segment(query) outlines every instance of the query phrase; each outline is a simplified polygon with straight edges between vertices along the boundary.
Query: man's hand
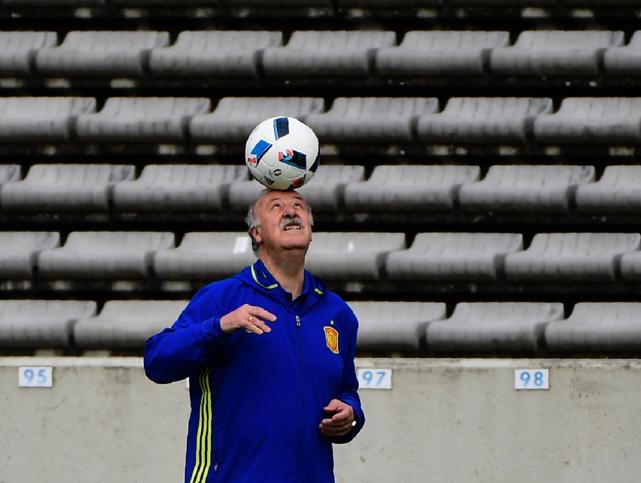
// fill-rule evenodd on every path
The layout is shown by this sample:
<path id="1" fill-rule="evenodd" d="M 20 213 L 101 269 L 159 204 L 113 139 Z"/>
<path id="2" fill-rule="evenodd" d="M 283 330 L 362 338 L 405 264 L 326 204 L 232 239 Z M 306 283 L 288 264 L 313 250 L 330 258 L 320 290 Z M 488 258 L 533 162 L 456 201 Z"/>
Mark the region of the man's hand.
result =
<path id="1" fill-rule="evenodd" d="M 319 427 L 322 434 L 329 437 L 335 437 L 342 436 L 348 433 L 354 425 L 355 417 L 353 408 L 349 405 L 337 399 L 332 399 L 328 405 L 322 409 L 328 414 L 329 418 L 321 420 Z"/>
<path id="2" fill-rule="evenodd" d="M 260 335 L 272 330 L 264 321 L 275 322 L 276 316 L 260 307 L 245 304 L 235 310 L 223 316 L 220 320 L 220 325 L 223 332 L 228 334 L 240 328 L 244 328 L 248 331 Z"/>

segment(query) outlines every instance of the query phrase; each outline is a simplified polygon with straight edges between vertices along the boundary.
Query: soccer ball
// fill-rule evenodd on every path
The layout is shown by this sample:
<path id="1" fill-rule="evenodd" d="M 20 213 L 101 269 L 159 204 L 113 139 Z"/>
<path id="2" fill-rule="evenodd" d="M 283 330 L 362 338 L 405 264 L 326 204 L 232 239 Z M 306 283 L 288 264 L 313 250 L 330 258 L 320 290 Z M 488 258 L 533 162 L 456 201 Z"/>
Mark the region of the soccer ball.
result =
<path id="1" fill-rule="evenodd" d="M 256 126 L 247 139 L 245 151 L 245 160 L 252 177 L 270 189 L 281 190 L 289 190 L 299 188 L 312 178 L 319 166 L 319 145 L 318 140 L 312 129 L 300 121 L 292 117 L 281 116 L 265 120 Z"/>

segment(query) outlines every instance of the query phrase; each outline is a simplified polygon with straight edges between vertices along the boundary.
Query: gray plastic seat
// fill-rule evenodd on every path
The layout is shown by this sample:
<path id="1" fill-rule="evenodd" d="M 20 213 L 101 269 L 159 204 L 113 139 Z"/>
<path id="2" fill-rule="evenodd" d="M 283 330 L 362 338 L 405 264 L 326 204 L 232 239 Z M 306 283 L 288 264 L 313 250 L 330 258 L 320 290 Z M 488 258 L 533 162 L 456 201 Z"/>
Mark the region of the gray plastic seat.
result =
<path id="1" fill-rule="evenodd" d="M 51 249 L 60 246 L 60 235 L 56 232 L 44 232 L 31 231 L 27 232 L 0 232 L 0 265 L 0 280 L 17 279 L 28 280 L 33 277 L 38 255 L 41 251 Z"/>
<path id="2" fill-rule="evenodd" d="M 358 351 L 373 352 L 400 352 L 415 353 L 419 351 L 424 343 L 426 325 L 433 321 L 443 319 L 446 315 L 446 307 L 445 303 L 423 302 L 394 302 L 357 301 L 347 303 L 355 314 L 359 323 L 357 346 Z"/>
<path id="3" fill-rule="evenodd" d="M 618 263 L 622 254 L 640 249 L 640 237 L 638 233 L 545 233 L 535 235 L 529 247 L 524 251 L 507 255 L 505 259 L 505 270 L 508 280 L 539 281 L 554 283 L 569 281 L 582 282 L 611 282 L 615 280 Z"/>
<path id="4" fill-rule="evenodd" d="M 393 31 L 356 30 L 354 31 L 298 31 L 294 32 L 286 45 L 282 47 L 273 47 L 266 49 L 263 53 L 263 67 L 267 77 L 335 76 L 339 77 L 350 76 L 366 76 L 371 73 L 375 51 L 380 48 L 393 46 L 397 40 Z"/>
<path id="5" fill-rule="evenodd" d="M 627 45 L 607 48 L 604 53 L 604 68 L 607 75 L 631 75 L 635 76 L 641 74 L 641 31 L 635 31 Z M 641 1 L 636 4 L 641 6 Z"/>
<path id="6" fill-rule="evenodd" d="M 425 114 L 435 113 L 438 109 L 438 100 L 434 98 L 390 98 L 386 97 L 348 98 L 336 98 L 328 112 L 307 115 L 306 121 L 324 143 L 370 143 L 411 142 L 413 136 L 412 129 L 418 117 Z"/>
<path id="7" fill-rule="evenodd" d="M 281 45 L 283 41 L 281 32 L 258 31 L 184 31 L 179 34 L 175 43 L 169 47 L 153 49 L 149 58 L 149 64 L 152 75 L 185 77 L 186 76 L 241 77 L 258 77 L 259 58 L 263 50 L 269 47 Z"/>
<path id="8" fill-rule="evenodd" d="M 60 300 L 0 300 L 0 348 L 6 349 L 11 348 L 47 349 L 52 348 L 62 349 L 70 347 L 71 343 L 72 325 L 75 320 L 82 317 L 90 317 L 96 313 L 96 303 L 92 301 Z"/>
<path id="9" fill-rule="evenodd" d="M 534 136 L 537 142 L 548 144 L 604 144 L 608 145 L 627 144 L 641 144 L 641 97 L 610 97 L 608 98 L 567 98 L 563 100 L 558 111 L 548 116 L 540 116 L 534 120 Z"/>
<path id="10" fill-rule="evenodd" d="M 503 302 L 479 302 L 477 303 L 458 303 L 451 317 L 445 320 L 432 322 L 427 326 L 426 333 L 428 351 L 436 353 L 509 354 L 533 355 L 542 347 L 543 336 L 546 325 L 563 317 L 563 305 L 559 303 Z"/>
<path id="11" fill-rule="evenodd" d="M 347 165 L 327 165 L 318 170 L 312 179 L 302 187 L 295 190 L 301 194 L 312 208 L 313 212 L 322 211 L 336 211 L 342 206 L 343 194 L 346 185 L 363 180 L 364 176 L 364 167 Z M 236 210 L 245 211 L 259 196 L 264 187 L 253 179 L 249 181 L 238 181 L 230 184 L 228 195 L 231 208 Z"/>
<path id="12" fill-rule="evenodd" d="M 641 208 L 641 166 L 635 165 L 606 166 L 600 179 L 596 182 L 579 186 L 575 195 L 577 210 L 583 212 L 609 212 L 613 213 L 628 212 L 638 213 Z"/>
<path id="13" fill-rule="evenodd" d="M 71 127 L 76 117 L 85 113 L 96 112 L 96 102 L 94 98 L 57 97 L 5 97 L 0 99 L 0 142 L 49 141 L 53 142 L 68 141 L 71 131 Z"/>
<path id="14" fill-rule="evenodd" d="M 376 68 L 379 73 L 389 76 L 421 76 L 462 75 L 483 74 L 490 50 L 497 47 L 509 46 L 509 32 L 505 31 L 411 31 L 406 33 L 399 47 L 380 48 L 376 54 Z"/>
<path id="15" fill-rule="evenodd" d="M 40 49 L 37 53 L 35 59 L 36 69 L 40 74 L 48 76 L 60 76 L 81 77 L 94 75 L 115 77 L 122 76 L 129 76 L 138 77 L 143 75 L 146 61 L 151 49 L 165 46 L 169 44 L 169 33 L 153 31 L 71 31 L 66 36 L 63 42 L 58 46 Z"/>
<path id="16" fill-rule="evenodd" d="M 460 205 L 463 210 L 473 211 L 506 212 L 567 212 L 574 193 L 578 186 L 593 181 L 595 177 L 594 167 L 589 166 L 529 165 L 501 165 L 491 167 L 483 180 L 464 184 L 461 188 L 459 194 Z"/>
<path id="17" fill-rule="evenodd" d="M 527 135 L 536 117 L 551 112 L 552 108 L 552 100 L 548 98 L 516 98 L 512 97 L 498 98 L 451 98 L 447 103 L 443 111 L 437 114 L 425 115 L 419 118 L 417 128 L 419 139 L 426 142 L 454 145 L 459 144 L 523 144 L 527 142 Z"/>
<path id="18" fill-rule="evenodd" d="M 267 118 L 279 116 L 289 116 L 294 117 L 304 122 L 309 114 L 322 111 L 324 107 L 324 102 L 322 98 L 303 97 L 228 97 L 220 100 L 213 113 L 197 115 L 191 121 L 189 127 L 192 138 L 196 141 L 229 144 L 245 142 L 250 133 L 256 125 Z"/>
<path id="19" fill-rule="evenodd" d="M 0 205 L 4 210 L 42 212 L 107 212 L 109 208 L 109 201 L 110 191 L 114 184 L 124 180 L 132 179 L 135 173 L 135 167 L 131 165 L 105 165 L 89 164 L 81 165 L 55 164 L 33 165 L 24 180 L 7 183 L 0 192 Z"/>
<path id="20" fill-rule="evenodd" d="M 7 31 L 5 32 L 0 32 L 0 76 L 5 77 L 12 75 L 18 75 L 25 76 L 30 74 L 32 69 L 32 63 L 36 53 L 40 49 L 56 45 L 58 41 L 56 32 L 18 31 Z"/>
<path id="21" fill-rule="evenodd" d="M 42 252 L 38 258 L 39 273 L 44 279 L 55 280 L 139 280 L 148 278 L 153 254 L 157 251 L 175 246 L 174 234 L 165 232 L 117 232 L 71 232 L 63 247 Z"/>
<path id="22" fill-rule="evenodd" d="M 523 249 L 522 235 L 509 233 L 422 233 L 417 235 L 410 249 L 390 253 L 386 262 L 387 277 L 392 280 L 413 281 L 431 281 L 448 280 L 471 281 L 489 281 L 496 280 L 506 255 Z"/>
<path id="23" fill-rule="evenodd" d="M 247 170 L 243 163 L 234 166 L 216 165 L 180 165 L 148 165 L 144 167 L 139 178 L 135 180 L 118 183 L 113 190 L 114 207 L 116 211 L 134 212 L 165 211 L 173 212 L 180 211 L 205 211 L 220 210 L 222 206 L 224 193 L 231 182 L 248 179 Z"/>
<path id="24" fill-rule="evenodd" d="M 16 181 L 21 179 L 22 173 L 21 166 L 16 164 L 0 164 L 0 193 L 4 184 L 11 181 Z"/>
<path id="25" fill-rule="evenodd" d="M 577 303 L 568 319 L 556 321 L 548 325 L 545 330 L 545 337 L 549 351 L 556 353 L 565 353 L 584 354 L 589 353 L 610 354 L 620 352 L 633 352 L 637 355 L 641 347 L 641 303 L 609 302 L 597 302 L 595 303 Z"/>
<path id="26" fill-rule="evenodd" d="M 81 141 L 118 142 L 182 142 L 185 138 L 188 122 L 192 116 L 208 112 L 210 108 L 210 101 L 206 98 L 188 98 L 176 97 L 158 98 L 154 97 L 140 98 L 114 97 L 107 100 L 102 110 L 98 113 L 79 116 L 76 126 L 77 135 Z"/>
<path id="27" fill-rule="evenodd" d="M 156 333 L 173 324 L 187 304 L 187 300 L 136 300 L 116 301 L 112 300 L 105 303 L 99 314 L 92 317 L 86 316 L 77 320 L 73 327 L 75 345 L 79 348 L 88 349 L 142 349 L 147 339 Z"/>
<path id="28" fill-rule="evenodd" d="M 154 267 L 157 277 L 163 280 L 212 280 L 233 275 L 257 259 L 252 250 L 251 240 L 246 232 L 192 232 L 185 235 L 180 245 L 176 248 L 157 252 L 154 257 Z"/>
<path id="29" fill-rule="evenodd" d="M 623 32 L 602 30 L 560 31 L 537 30 L 521 32 L 514 46 L 493 49 L 490 55 L 490 69 L 493 74 L 497 74 L 513 76 L 556 76 L 579 75 L 597 75 L 604 49 L 611 47 L 622 45 L 624 38 Z"/>
<path id="30" fill-rule="evenodd" d="M 314 233 L 313 239 L 306 257 L 306 269 L 320 278 L 355 282 L 377 280 L 380 275 L 380 270 L 383 266 L 388 253 L 405 248 L 405 235 L 401 233 L 382 233 L 335 232 L 331 233 Z"/>
<path id="31" fill-rule="evenodd" d="M 480 170 L 479 166 L 446 166 L 390 165 L 378 165 L 368 180 L 348 184 L 345 190 L 345 205 L 348 210 L 358 212 L 421 211 L 452 211 L 459 186 L 467 182 L 479 179 Z"/>
<path id="32" fill-rule="evenodd" d="M 620 263 L 621 277 L 627 281 L 638 282 L 641 278 L 641 251 L 631 251 L 633 252 L 626 253 L 621 256 Z"/>

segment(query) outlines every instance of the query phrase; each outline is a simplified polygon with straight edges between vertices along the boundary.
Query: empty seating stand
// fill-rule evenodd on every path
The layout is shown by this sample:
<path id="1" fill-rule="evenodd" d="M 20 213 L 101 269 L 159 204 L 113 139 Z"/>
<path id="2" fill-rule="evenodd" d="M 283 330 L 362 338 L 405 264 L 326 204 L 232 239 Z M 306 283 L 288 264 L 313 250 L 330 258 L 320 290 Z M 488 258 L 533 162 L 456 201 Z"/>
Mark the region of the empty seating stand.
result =
<path id="1" fill-rule="evenodd" d="M 349 302 L 350 308 L 354 311 L 359 323 L 357 347 L 360 352 L 387 352 L 416 353 L 424 346 L 425 336 L 425 328 L 429 322 L 446 318 L 446 307 L 444 303 L 421 302 L 388 302 L 366 301 Z"/>
<path id="2" fill-rule="evenodd" d="M 551 112 L 552 108 L 552 100 L 548 98 L 506 98 L 451 98 L 447 103 L 444 110 L 438 114 L 425 115 L 419 118 L 417 128 L 419 139 L 428 143 L 453 145 L 464 144 L 489 144 L 520 145 L 528 142 L 528 134 L 536 117 Z"/>
<path id="3" fill-rule="evenodd" d="M 27 76 L 31 74 L 32 70 L 32 63 L 36 53 L 40 49 L 56 45 L 58 41 L 57 34 L 53 32 L 21 31 L 6 31 L 0 33 L 0 77 L 15 76 Z"/>
<path id="4" fill-rule="evenodd" d="M 480 168 L 476 166 L 425 166 L 403 165 L 380 165 L 375 168 L 369 180 L 347 184 L 345 191 L 345 205 L 348 210 L 356 212 L 388 212 L 392 206 L 395 211 L 413 211 L 417 212 L 432 211 L 449 211 L 453 210 L 458 189 L 462 184 L 479 179 Z"/>
<path id="5" fill-rule="evenodd" d="M 155 76 L 167 76 L 184 77 L 188 76 L 229 77 L 257 77 L 259 73 L 259 65 L 263 50 L 269 47 L 283 45 L 282 32 L 258 31 L 184 31 L 179 34 L 175 43 L 169 47 L 153 49 L 149 59 L 150 72 Z"/>
<path id="6" fill-rule="evenodd" d="M 476 303 L 458 303 L 451 317 L 445 320 L 432 322 L 428 325 L 426 331 L 427 347 L 430 352 L 437 353 L 502 354 L 535 354 L 541 349 L 546 325 L 563 317 L 563 305 L 558 303 L 498 302 L 480 302 Z"/>
<path id="7" fill-rule="evenodd" d="M 390 253 L 386 263 L 388 279 L 408 282 L 449 280 L 468 281 L 492 281 L 497 279 L 497 274 L 502 269 L 503 259 L 508 253 L 523 250 L 522 234 L 500 233 L 420 233 L 409 249 Z"/>
<path id="8" fill-rule="evenodd" d="M 568 212 L 576 187 L 594 180 L 595 174 L 594 166 L 504 165 L 501 166 L 491 166 L 483 180 L 465 184 L 461 188 L 459 194 L 460 205 L 463 210 L 490 212 Z"/>
<path id="9" fill-rule="evenodd" d="M 34 277 L 34 273 L 37 262 L 37 256 L 42 251 L 54 248 L 60 246 L 60 235 L 56 232 L 49 232 L 29 231 L 27 232 L 0 232 L 0 272 L 0 280 L 30 280 Z"/>
<path id="10" fill-rule="evenodd" d="M 434 98 L 402 98 L 371 97 L 367 98 L 337 98 L 327 112 L 307 115 L 306 121 L 324 143 L 407 143 L 413 140 L 413 129 L 419 116 L 434 113 L 438 110 L 438 100 Z"/>
<path id="11" fill-rule="evenodd" d="M 175 212 L 196 211 L 201 212 L 221 209 L 226 189 L 232 182 L 247 179 L 247 170 L 245 166 L 240 164 L 235 166 L 215 165 L 192 165 L 182 164 L 178 165 L 146 165 L 138 179 L 119 183 L 113 189 L 114 209 L 119 212 L 155 212 L 162 211 Z"/>
<path id="12" fill-rule="evenodd" d="M 627 45 L 621 46 L 611 47 L 605 50 L 604 57 L 604 68 L 607 75 L 623 75 L 636 76 L 641 75 L 641 31 L 637 31 L 633 35 Z M 641 6 L 640 2 L 637 6 Z"/>
<path id="13" fill-rule="evenodd" d="M 641 97 L 607 97 L 603 98 L 564 98 L 558 111 L 548 116 L 540 116 L 534 120 L 534 137 L 538 143 L 552 145 L 582 145 L 586 144 L 623 145 L 637 144 L 641 143 Z"/>
<path id="14" fill-rule="evenodd" d="M 144 346 L 145 341 L 152 335 L 173 324 L 187 304 L 186 300 L 169 301 L 149 300 L 137 300 L 115 301 L 106 302 L 99 314 L 94 316 L 85 316 L 76 321 L 73 327 L 74 339 L 76 347 L 84 349 L 119 350 L 141 350 Z"/>
<path id="15" fill-rule="evenodd" d="M 56 300 L 0 300 L 0 349 L 43 349 L 48 348 L 65 349 L 70 347 L 72 338 L 72 326 L 75 320 L 84 317 L 90 317 L 96 313 L 96 303 L 92 301 Z"/>
<path id="16" fill-rule="evenodd" d="M 96 108 L 96 102 L 94 98 L 56 97 L 5 97 L 0 99 L 0 141 L 5 143 L 28 142 L 61 142 L 69 139 L 74 120 L 81 114 L 95 112 Z"/>
<path id="17" fill-rule="evenodd" d="M 641 183 L 641 166 L 635 165 L 606 166 L 601 178 L 597 182 L 581 185 L 577 188 L 575 196 L 578 211 L 591 213 L 635 213 L 641 211 L 641 191 L 639 187 Z"/>
<path id="18" fill-rule="evenodd" d="M 73 31 L 68 33 L 63 42 L 58 46 L 40 49 L 36 55 L 36 68 L 39 73 L 48 76 L 58 76 L 81 77 L 94 75 L 112 77 L 138 77 L 143 75 L 147 58 L 151 49 L 168 45 L 169 41 L 169 33 L 152 31 Z"/>
<path id="19" fill-rule="evenodd" d="M 0 194 L 2 189 L 2 185 L 8 182 L 13 181 L 20 180 L 22 172 L 20 165 L 14 164 L 0 164 Z"/>
<path id="20" fill-rule="evenodd" d="M 134 178 L 135 169 L 133 165 L 76 165 L 48 164 L 32 166 L 24 180 L 7 183 L 0 192 L 0 206 L 3 210 L 18 211 L 27 211 L 43 213 L 68 212 L 107 212 L 109 208 L 109 202 L 110 192 L 115 183 Z"/>
<path id="21" fill-rule="evenodd" d="M 490 69 L 492 73 L 509 76 L 562 76 L 597 75 L 604 50 L 610 47 L 619 46 L 623 44 L 624 37 L 623 32 L 602 30 L 594 31 L 552 31 L 541 30 L 521 32 L 514 46 L 493 49 L 490 54 Z"/>
<path id="22" fill-rule="evenodd" d="M 174 233 L 156 232 L 71 232 L 63 247 L 42 252 L 38 258 L 38 265 L 42 279 L 55 280 L 143 280 L 149 278 L 153 252 L 175 246 Z"/>
<path id="23" fill-rule="evenodd" d="M 508 254 L 505 259 L 505 270 L 508 280 L 533 281 L 544 281 L 548 283 L 555 283 L 573 281 L 578 283 L 585 282 L 602 282 L 607 283 L 615 281 L 620 257 L 625 253 L 640 250 L 640 237 L 638 233 L 544 233 L 535 235 L 529 247 L 525 251 Z"/>
<path id="24" fill-rule="evenodd" d="M 399 46 L 379 49 L 376 54 L 376 67 L 378 72 L 386 76 L 419 76 L 480 75 L 485 72 L 490 50 L 497 47 L 503 47 L 509 45 L 509 33 L 505 31 L 409 31 Z"/>
<path id="25" fill-rule="evenodd" d="M 295 117 L 304 122 L 309 114 L 322 111 L 324 107 L 324 102 L 322 98 L 303 97 L 262 97 L 258 98 L 250 97 L 228 97 L 220 100 L 213 113 L 197 115 L 191 120 L 189 128 L 192 137 L 196 142 L 228 144 L 240 143 L 244 144 L 249 134 L 257 124 L 268 118 L 285 115 Z"/>
<path id="26" fill-rule="evenodd" d="M 353 232 L 320 233 L 315 233 L 306 258 L 306 268 L 315 275 L 328 280 L 359 281 L 370 281 L 380 279 L 380 269 L 383 267 L 387 253 L 405 248 L 405 235 L 401 233 L 361 233 Z"/>

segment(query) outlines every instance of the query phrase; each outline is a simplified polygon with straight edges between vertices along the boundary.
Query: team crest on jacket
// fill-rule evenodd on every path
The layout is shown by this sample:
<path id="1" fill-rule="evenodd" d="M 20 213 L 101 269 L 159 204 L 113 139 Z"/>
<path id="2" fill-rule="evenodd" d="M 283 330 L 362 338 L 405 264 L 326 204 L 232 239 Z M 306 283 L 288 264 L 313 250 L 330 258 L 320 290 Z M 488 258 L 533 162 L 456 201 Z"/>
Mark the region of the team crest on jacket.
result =
<path id="1" fill-rule="evenodd" d="M 324 326 L 324 330 L 326 342 L 327 347 L 335 354 L 339 354 L 339 334 L 337 330 L 333 327 L 329 326 Z"/>

